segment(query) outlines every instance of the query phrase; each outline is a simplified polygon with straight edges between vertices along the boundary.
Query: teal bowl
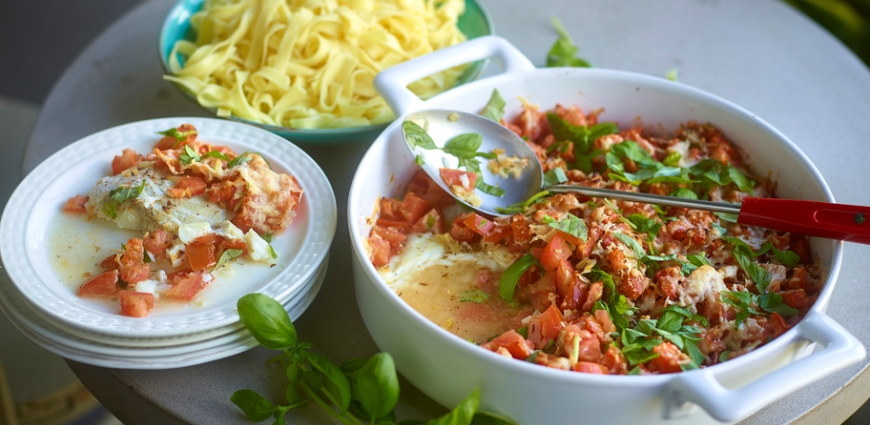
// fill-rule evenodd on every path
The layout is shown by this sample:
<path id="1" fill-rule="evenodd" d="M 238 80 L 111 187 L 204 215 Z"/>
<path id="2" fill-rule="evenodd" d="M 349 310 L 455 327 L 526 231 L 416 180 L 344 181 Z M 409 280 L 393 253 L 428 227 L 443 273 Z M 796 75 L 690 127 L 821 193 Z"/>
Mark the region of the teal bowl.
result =
<path id="1" fill-rule="evenodd" d="M 235 117 L 230 117 L 226 119 L 249 124 L 270 131 L 296 143 L 315 144 L 371 143 L 390 123 L 358 127 L 315 129 L 296 129 L 288 127 L 268 125 Z M 177 40 L 195 40 L 195 35 L 190 23 L 190 17 L 201 9 L 204 0 L 180 0 L 170 11 L 164 21 L 160 32 L 159 47 L 160 58 L 166 75 L 170 74 L 168 63 L 168 58 Z M 475 0 L 465 0 L 466 10 L 458 21 L 458 29 L 469 39 L 494 34 L 493 24 L 487 12 Z M 477 61 L 469 66 L 457 81 L 457 86 L 471 81 L 479 77 L 487 61 Z M 180 85 L 173 83 L 184 95 L 200 106 L 195 96 Z M 203 108 L 216 116 L 215 108 Z"/>

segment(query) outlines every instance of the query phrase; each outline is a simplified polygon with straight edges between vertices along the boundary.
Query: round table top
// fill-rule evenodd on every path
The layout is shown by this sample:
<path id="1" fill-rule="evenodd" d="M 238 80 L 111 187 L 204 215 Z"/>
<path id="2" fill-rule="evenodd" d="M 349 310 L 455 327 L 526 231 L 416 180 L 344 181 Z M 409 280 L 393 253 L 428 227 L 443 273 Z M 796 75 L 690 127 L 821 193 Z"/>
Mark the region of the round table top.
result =
<path id="1" fill-rule="evenodd" d="M 597 66 L 662 76 L 677 67 L 680 81 L 729 99 L 762 117 L 790 137 L 816 164 L 840 203 L 870 204 L 870 194 L 858 173 L 870 160 L 870 148 L 862 144 L 870 130 L 870 72 L 850 51 L 819 27 L 778 0 L 705 0 L 669 2 L 590 0 L 581 3 L 570 0 L 479 0 L 492 16 L 497 33 L 512 42 L 537 65 L 542 67 L 547 51 L 557 37 L 549 18 L 556 15 L 566 24 L 582 56 Z M 72 64 L 50 93 L 28 143 L 23 168 L 25 174 L 61 147 L 94 132 L 133 121 L 168 116 L 204 116 L 204 112 L 163 80 L 156 48 L 159 28 L 174 0 L 150 0 L 136 8 L 103 32 Z M 258 347 L 242 354 L 201 365 L 171 370 L 114 370 L 69 361 L 71 369 L 123 423 L 248 423 L 228 398 L 236 389 L 251 388 L 276 399 L 283 394 L 283 373 L 263 364 L 274 352 Z M 378 352 L 359 315 L 352 284 L 348 231 L 339 224 L 323 289 L 308 311 L 295 323 L 301 340 L 313 342 L 317 352 L 337 362 Z M 868 398 L 868 358 L 857 364 L 792 394 L 745 420 L 744 424 L 842 422 Z M 870 297 L 870 278 L 859 266 L 870 263 L 870 248 L 847 243 L 841 275 L 827 312 L 861 341 L 870 344 L 870 311 L 862 302 Z M 352 175 L 367 145 L 349 145 L 329 148 L 302 146 L 324 169 L 336 192 L 340 223 L 345 223 L 347 195 Z M 403 379 L 398 418 L 432 418 L 445 410 Z M 287 416 L 294 422 L 328 422 L 328 417 L 315 407 L 292 410 Z"/>

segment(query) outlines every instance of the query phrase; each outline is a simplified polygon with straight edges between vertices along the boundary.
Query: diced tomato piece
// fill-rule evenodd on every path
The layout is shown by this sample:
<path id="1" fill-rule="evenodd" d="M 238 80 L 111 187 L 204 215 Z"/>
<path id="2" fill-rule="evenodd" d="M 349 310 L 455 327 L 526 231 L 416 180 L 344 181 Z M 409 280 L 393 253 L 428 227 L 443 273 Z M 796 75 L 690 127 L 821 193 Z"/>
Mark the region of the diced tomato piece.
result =
<path id="1" fill-rule="evenodd" d="M 139 156 L 134 150 L 128 148 L 124 149 L 121 156 L 115 156 L 112 162 L 112 169 L 113 175 L 119 174 L 125 170 L 137 166 L 140 161 L 141 160 Z"/>
<path id="2" fill-rule="evenodd" d="M 470 213 L 463 221 L 466 227 L 476 233 L 482 236 L 486 236 L 494 230 L 495 224 L 491 221 L 475 213 Z"/>
<path id="3" fill-rule="evenodd" d="M 372 263 L 375 267 L 379 267 L 389 263 L 391 256 L 391 250 L 390 243 L 377 234 L 373 232 L 371 236 L 368 239 L 369 244 L 371 251 L 371 259 Z"/>
<path id="4" fill-rule="evenodd" d="M 808 275 L 804 267 L 795 268 L 792 278 L 787 283 L 789 289 L 808 289 L 807 283 L 807 279 Z"/>
<path id="5" fill-rule="evenodd" d="M 121 291 L 120 294 L 121 314 L 125 316 L 141 318 L 147 316 L 150 311 L 155 307 L 155 300 L 153 294 L 149 293 L 126 291 Z"/>
<path id="6" fill-rule="evenodd" d="M 90 199 L 86 196 L 80 195 L 76 195 L 68 199 L 62 208 L 63 212 L 74 214 L 81 214 L 86 213 L 85 203 Z"/>
<path id="7" fill-rule="evenodd" d="M 441 214 L 437 209 L 433 208 L 421 217 L 411 226 L 410 230 L 411 232 L 420 233 L 431 232 L 435 234 L 439 234 L 444 233 L 444 220 Z"/>
<path id="8" fill-rule="evenodd" d="M 648 362 L 649 369 L 661 373 L 677 373 L 682 371 L 681 364 L 688 363 L 688 358 L 673 344 L 669 342 L 663 342 L 652 349 L 653 353 L 659 354 L 659 357 L 653 359 Z"/>
<path id="9" fill-rule="evenodd" d="M 214 244 L 210 243 L 202 243 L 195 240 L 185 246 L 187 257 L 192 270 L 199 271 L 207 269 L 212 267 L 216 264 L 216 260 L 215 256 L 216 252 L 216 248 Z"/>
<path id="10" fill-rule="evenodd" d="M 571 369 L 577 372 L 595 374 L 608 374 L 608 371 L 606 367 L 598 363 L 584 361 L 580 361 L 575 364 Z"/>
<path id="11" fill-rule="evenodd" d="M 414 223 L 427 212 L 430 208 L 429 204 L 423 199 L 410 192 L 405 195 L 400 207 L 400 212 L 403 219 L 408 223 Z"/>
<path id="12" fill-rule="evenodd" d="M 475 173 L 469 172 L 465 172 L 460 170 L 447 168 L 440 168 L 440 175 L 445 184 L 449 187 L 455 186 L 459 186 L 469 191 L 473 190 L 476 184 L 477 176 Z"/>
<path id="13" fill-rule="evenodd" d="M 572 252 L 570 248 L 563 238 L 560 232 L 556 232 L 550 242 L 546 246 L 541 254 L 541 258 L 540 261 L 545 270 L 551 271 L 557 269 L 563 260 L 567 259 L 571 256 Z"/>
<path id="14" fill-rule="evenodd" d="M 475 238 L 476 234 L 470 229 L 465 225 L 464 221 L 467 217 L 469 213 L 463 213 L 456 216 L 453 221 L 451 225 L 450 233 L 453 238 L 458 241 L 463 242 L 468 242 Z"/>
<path id="15" fill-rule="evenodd" d="M 190 177 L 184 176 L 173 187 L 167 190 L 167 194 L 175 198 L 188 198 L 205 193 L 207 185 L 200 177 Z"/>
<path id="16" fill-rule="evenodd" d="M 119 266 L 117 259 L 117 254 L 112 254 L 107 257 L 100 263 L 100 267 L 109 270 L 118 270 Z"/>
<path id="17" fill-rule="evenodd" d="M 406 240 L 407 236 L 399 231 L 393 228 L 387 228 L 376 226 L 372 230 L 374 235 L 375 233 L 388 242 L 389 242 L 392 252 L 398 252 L 399 248 Z"/>
<path id="18" fill-rule="evenodd" d="M 188 301 L 192 299 L 204 286 L 202 279 L 202 274 L 199 272 L 191 272 L 180 278 L 170 289 L 166 291 L 166 297 L 172 299 Z"/>
<path id="19" fill-rule="evenodd" d="M 532 238 L 529 226 L 526 222 L 524 216 L 520 214 L 516 214 L 511 217 L 510 222 L 514 240 L 518 243 L 523 244 L 528 243 Z"/>
<path id="20" fill-rule="evenodd" d="M 376 222 L 377 225 L 383 228 L 392 228 L 404 232 L 408 230 L 409 224 L 403 220 L 402 221 L 390 219 L 378 218 Z"/>
<path id="21" fill-rule="evenodd" d="M 600 363 L 607 368 L 610 374 L 625 374 L 628 370 L 628 364 L 626 359 L 619 349 L 612 345 L 609 345 Z"/>
<path id="22" fill-rule="evenodd" d="M 173 242 L 169 234 L 165 231 L 161 229 L 151 231 L 143 241 L 143 248 L 158 258 L 166 258 L 166 250 L 171 248 Z"/>
<path id="23" fill-rule="evenodd" d="M 117 283 L 119 274 L 117 270 L 110 270 L 97 275 L 91 278 L 79 288 L 78 295 L 83 296 L 109 297 L 113 297 L 116 293 L 118 289 Z"/>
<path id="24" fill-rule="evenodd" d="M 541 330 L 542 336 L 544 340 L 549 340 L 557 338 L 563 326 L 563 317 L 562 313 L 556 306 L 552 305 L 540 315 Z"/>
<path id="25" fill-rule="evenodd" d="M 407 190 L 408 193 L 413 193 L 425 200 L 433 207 L 442 207 L 454 204 L 456 202 L 454 198 L 443 189 L 424 171 L 420 168 L 412 178 Z"/>
<path id="26" fill-rule="evenodd" d="M 391 198 L 380 198 L 380 204 L 379 219 L 396 220 L 403 220 L 400 210 L 403 201 Z"/>
<path id="27" fill-rule="evenodd" d="M 497 225 L 483 238 L 485 242 L 492 243 L 498 243 L 505 239 L 509 240 L 512 236 L 512 231 L 511 227 L 507 226 L 501 226 Z"/>
<path id="28" fill-rule="evenodd" d="M 805 291 L 802 289 L 795 290 L 784 291 L 779 294 L 783 297 L 783 302 L 789 306 L 797 309 L 801 309 L 806 308 L 810 306 L 810 302 Z"/>
<path id="29" fill-rule="evenodd" d="M 595 282 L 590 285 L 588 294 L 586 300 L 583 305 L 581 309 L 584 311 L 591 311 L 596 301 L 600 300 L 603 294 L 603 283 L 599 281 L 600 282 Z"/>
<path id="30" fill-rule="evenodd" d="M 179 141 L 176 137 L 170 136 L 166 136 L 159 140 L 155 148 L 162 150 L 173 149 L 177 149 L 181 148 L 186 144 L 193 143 L 197 137 L 197 133 L 189 134 L 184 140 Z M 176 128 L 179 133 L 186 133 L 195 132 L 196 130 L 194 126 L 189 124 L 182 124 Z M 218 150 L 225 154 L 232 151 L 224 147 L 217 147 L 216 150 Z M 226 152 L 221 149 L 226 149 Z"/>
<path id="31" fill-rule="evenodd" d="M 144 263 L 144 253 L 143 240 L 136 238 L 132 238 L 127 241 L 125 252 L 121 255 L 119 268 L 120 274 L 120 279 L 128 283 L 135 283 L 141 281 L 147 280 L 150 274 L 150 269 L 149 264 Z"/>
<path id="32" fill-rule="evenodd" d="M 536 310 L 543 311 L 547 309 L 552 304 L 550 294 L 556 291 L 556 286 L 554 273 L 550 272 L 545 272 L 538 280 L 519 291 L 532 305 Z"/>
<path id="33" fill-rule="evenodd" d="M 226 180 L 218 184 L 214 184 L 209 188 L 207 190 L 209 202 L 221 203 L 222 202 L 235 200 L 235 195 L 238 189 L 233 183 L 232 181 Z M 240 198 L 233 203 L 241 202 L 243 198 Z M 235 205 L 230 205 L 231 209 L 234 209 Z"/>
<path id="34" fill-rule="evenodd" d="M 221 254 L 225 251 L 229 249 L 239 250 L 243 251 L 243 254 L 247 252 L 247 246 L 244 240 L 228 240 L 224 239 L 219 242 L 219 253 Z"/>
<path id="35" fill-rule="evenodd" d="M 502 347 L 508 350 L 512 357 L 519 359 L 527 359 L 531 354 L 531 349 L 525 339 L 518 333 L 514 330 L 510 330 L 490 341 L 491 344 L 497 347 Z"/>
<path id="36" fill-rule="evenodd" d="M 765 331 L 766 335 L 772 338 L 777 338 L 791 328 L 791 327 L 785 320 L 782 316 L 775 312 L 770 315 Z"/>

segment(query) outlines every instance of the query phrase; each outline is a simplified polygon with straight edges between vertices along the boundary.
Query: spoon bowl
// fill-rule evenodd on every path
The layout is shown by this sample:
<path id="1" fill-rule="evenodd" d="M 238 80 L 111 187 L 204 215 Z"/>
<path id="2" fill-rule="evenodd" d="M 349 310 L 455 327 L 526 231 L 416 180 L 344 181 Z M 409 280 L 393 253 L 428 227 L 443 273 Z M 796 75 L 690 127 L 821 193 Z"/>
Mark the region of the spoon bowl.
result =
<path id="1" fill-rule="evenodd" d="M 434 109 L 417 111 L 408 115 L 403 122 L 402 131 L 406 144 L 420 165 L 436 183 L 462 203 L 478 211 L 494 216 L 511 215 L 499 212 L 499 208 L 524 202 L 541 190 L 543 179 L 542 167 L 535 154 L 523 139 L 505 127 L 489 119 L 476 114 L 450 110 Z M 441 176 L 441 170 L 445 168 L 456 169 L 460 167 L 460 161 L 458 157 L 443 150 L 449 141 L 466 134 L 479 134 L 483 139 L 476 151 L 480 153 L 490 153 L 501 149 L 508 156 L 515 156 L 526 163 L 516 175 L 505 176 L 492 172 L 488 166 L 489 160 L 483 157 L 476 157 L 470 161 L 479 161 L 480 176 L 487 184 L 501 188 L 505 193 L 501 196 L 492 195 L 479 190 L 474 191 L 481 201 L 481 205 L 474 205 L 464 198 L 459 196 L 446 184 Z M 412 122 L 426 131 L 434 143 L 435 148 L 427 148 L 419 144 L 406 122 Z"/>

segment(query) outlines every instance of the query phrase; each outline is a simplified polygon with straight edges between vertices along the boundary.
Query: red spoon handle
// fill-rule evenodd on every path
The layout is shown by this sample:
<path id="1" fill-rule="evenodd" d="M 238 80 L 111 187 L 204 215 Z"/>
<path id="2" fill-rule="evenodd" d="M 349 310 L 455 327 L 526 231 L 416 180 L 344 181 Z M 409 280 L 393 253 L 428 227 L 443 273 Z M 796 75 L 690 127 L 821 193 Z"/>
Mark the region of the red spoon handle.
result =
<path id="1" fill-rule="evenodd" d="M 738 218 L 738 223 L 797 233 L 810 236 L 815 236 L 865 244 L 870 244 L 870 207 L 800 200 L 748 197 L 743 200 Z"/>

